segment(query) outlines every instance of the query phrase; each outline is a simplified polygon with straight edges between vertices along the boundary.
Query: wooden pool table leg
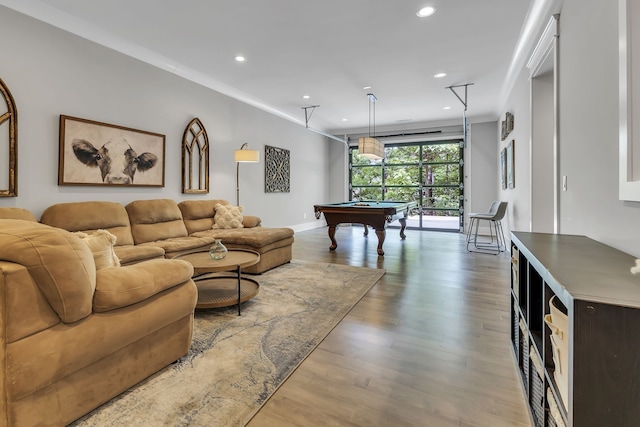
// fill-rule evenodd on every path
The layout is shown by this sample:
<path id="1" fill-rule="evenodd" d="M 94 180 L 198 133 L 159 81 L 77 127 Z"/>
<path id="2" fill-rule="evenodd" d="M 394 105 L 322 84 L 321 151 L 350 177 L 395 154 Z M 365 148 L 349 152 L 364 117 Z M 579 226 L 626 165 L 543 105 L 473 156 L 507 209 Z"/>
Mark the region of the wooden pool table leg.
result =
<path id="1" fill-rule="evenodd" d="M 404 231 L 406 227 L 406 219 L 404 216 L 403 218 L 399 218 L 399 221 L 401 225 L 400 234 L 401 239 L 404 240 L 406 237 Z"/>
<path id="2" fill-rule="evenodd" d="M 380 229 L 376 228 L 376 234 L 378 238 L 378 245 L 377 249 L 378 255 L 384 256 L 384 252 L 382 248 L 386 235 L 385 229 L 384 228 Z"/>
<path id="3" fill-rule="evenodd" d="M 335 239 L 336 226 L 334 225 L 329 225 L 328 230 L 328 234 L 330 239 L 332 243 L 330 246 L 330 250 L 332 251 L 336 249 L 337 247 L 337 243 Z"/>

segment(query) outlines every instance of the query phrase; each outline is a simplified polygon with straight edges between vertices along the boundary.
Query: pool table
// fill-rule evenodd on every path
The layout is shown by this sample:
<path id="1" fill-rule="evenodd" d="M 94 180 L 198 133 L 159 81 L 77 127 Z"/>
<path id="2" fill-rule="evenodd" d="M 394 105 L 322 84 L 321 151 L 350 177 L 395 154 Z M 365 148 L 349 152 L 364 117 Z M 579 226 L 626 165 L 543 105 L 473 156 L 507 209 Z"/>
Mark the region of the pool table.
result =
<path id="1" fill-rule="evenodd" d="M 406 226 L 406 218 L 411 208 L 417 207 L 417 202 L 383 201 L 351 201 L 342 203 L 314 205 L 315 216 L 319 220 L 323 212 L 328 228 L 328 232 L 331 243 L 330 250 L 334 250 L 338 247 L 335 239 L 336 225 L 343 223 L 356 223 L 363 224 L 365 228 L 364 236 L 368 235 L 368 226 L 374 227 L 378 240 L 377 253 L 382 256 L 384 252 L 382 248 L 385 238 L 386 225 L 398 219 L 401 225 L 400 236 L 403 240 L 407 237 L 404 233 Z"/>

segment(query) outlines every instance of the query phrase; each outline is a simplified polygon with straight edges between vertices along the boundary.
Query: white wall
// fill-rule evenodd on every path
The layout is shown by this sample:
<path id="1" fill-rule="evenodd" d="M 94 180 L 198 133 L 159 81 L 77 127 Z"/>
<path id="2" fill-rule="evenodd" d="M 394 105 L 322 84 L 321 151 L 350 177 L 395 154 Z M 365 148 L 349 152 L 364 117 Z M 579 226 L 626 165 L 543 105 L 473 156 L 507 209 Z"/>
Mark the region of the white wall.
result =
<path id="1" fill-rule="evenodd" d="M 485 212 L 489 209 L 491 202 L 498 199 L 497 189 L 500 185 L 500 167 L 496 141 L 497 135 L 495 122 L 486 122 L 488 123 L 471 124 L 469 132 L 469 142 L 465 151 L 465 163 L 464 167 L 465 175 L 465 228 L 468 228 L 468 214 L 474 212 Z M 488 226 L 484 231 L 485 221 L 480 222 L 480 233 L 489 234 Z M 504 227 L 506 232 L 508 227 L 505 222 Z"/>
<path id="2" fill-rule="evenodd" d="M 500 134 L 500 122 L 505 119 L 505 115 L 507 111 L 514 115 L 514 129 L 503 142 L 498 138 L 497 157 L 503 148 L 505 148 L 510 141 L 514 141 L 514 181 L 515 185 L 513 189 L 502 189 L 499 181 L 497 185 L 500 200 L 509 202 L 507 211 L 508 225 L 504 225 L 505 233 L 509 230 L 522 231 L 530 231 L 531 209 L 531 171 L 530 167 L 531 149 L 531 114 L 529 80 L 529 73 L 527 69 L 523 69 L 519 74 L 506 106 L 497 125 L 498 135 Z"/>
<path id="3" fill-rule="evenodd" d="M 618 45 L 617 2 L 595 0 L 588 3 L 578 0 L 565 0 L 560 20 L 560 113 L 561 117 L 560 136 L 560 174 L 568 177 L 567 191 L 561 193 L 561 231 L 568 234 L 583 234 L 640 257 L 640 203 L 618 201 Z"/>
<path id="4" fill-rule="evenodd" d="M 617 2 L 602 0 L 564 0 L 560 14 L 559 29 L 559 176 L 567 175 L 567 192 L 560 192 L 560 232 L 564 234 L 578 234 L 590 237 L 636 256 L 640 256 L 640 203 L 618 201 L 618 43 Z M 515 129 L 508 139 L 516 139 L 516 189 L 501 191 L 512 205 L 513 230 L 528 231 L 531 218 L 529 202 L 531 185 L 528 181 L 530 154 L 530 101 L 528 71 L 523 68 L 503 110 L 513 112 L 515 117 Z"/>
<path id="5" fill-rule="evenodd" d="M 260 164 L 242 164 L 240 168 L 240 199 L 246 213 L 260 215 L 267 226 L 292 226 L 299 229 L 319 225 L 313 215 L 313 204 L 328 202 L 329 192 L 326 176 L 328 168 L 328 139 L 298 125 L 242 103 L 179 77 L 7 9 L 0 6 L 0 39 L 4 40 L 0 65 L 0 76 L 13 94 L 18 109 L 18 198 L 0 198 L 0 206 L 17 206 L 29 209 L 38 217 L 46 207 L 54 203 L 89 200 L 109 200 L 125 204 L 136 199 L 170 198 L 176 200 L 189 199 L 223 198 L 235 203 L 235 165 L 232 152 L 245 142 L 252 148 L 262 151 Z M 165 188 L 135 187 L 57 186 L 59 114 L 68 115 L 162 134 L 166 135 Z M 181 190 L 181 142 L 184 129 L 193 117 L 199 117 L 207 130 L 210 142 L 210 193 L 206 195 L 182 195 Z M 264 145 L 269 145 L 291 150 L 291 193 L 264 193 Z"/>

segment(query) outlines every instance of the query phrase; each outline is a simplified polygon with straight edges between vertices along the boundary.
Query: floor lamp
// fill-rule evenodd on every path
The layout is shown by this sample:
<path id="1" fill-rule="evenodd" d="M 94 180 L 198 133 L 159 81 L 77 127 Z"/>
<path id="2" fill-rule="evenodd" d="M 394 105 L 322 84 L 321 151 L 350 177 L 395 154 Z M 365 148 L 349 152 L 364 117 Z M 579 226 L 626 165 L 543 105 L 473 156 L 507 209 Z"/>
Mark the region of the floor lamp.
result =
<path id="1" fill-rule="evenodd" d="M 240 206 L 239 199 L 239 165 L 244 162 L 251 163 L 255 163 L 259 161 L 259 151 L 255 150 L 248 149 L 248 143 L 244 143 L 239 150 L 235 150 L 234 157 L 237 166 L 236 171 L 236 198 L 237 206 Z"/>

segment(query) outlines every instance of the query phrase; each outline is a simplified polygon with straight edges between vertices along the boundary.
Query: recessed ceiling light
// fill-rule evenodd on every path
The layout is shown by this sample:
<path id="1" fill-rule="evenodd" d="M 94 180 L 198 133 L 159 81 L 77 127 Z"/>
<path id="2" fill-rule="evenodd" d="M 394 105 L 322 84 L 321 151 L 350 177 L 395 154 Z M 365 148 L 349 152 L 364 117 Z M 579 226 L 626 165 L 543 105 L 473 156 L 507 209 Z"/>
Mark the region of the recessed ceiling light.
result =
<path id="1" fill-rule="evenodd" d="M 447 74 L 443 72 L 441 72 L 436 74 L 435 73 L 434 78 L 442 78 L 446 76 Z"/>
<path id="2" fill-rule="evenodd" d="M 366 90 L 371 89 L 371 86 L 364 86 L 363 89 Z"/>
<path id="3" fill-rule="evenodd" d="M 305 99 L 309 99 L 311 97 L 308 95 L 303 95 L 304 100 Z"/>
<path id="4" fill-rule="evenodd" d="M 342 121 L 343 122 L 345 122 L 349 120 L 347 118 L 343 118 Z"/>
<path id="5" fill-rule="evenodd" d="M 442 108 L 445 110 L 451 109 L 451 107 L 450 106 L 446 106 Z"/>
<path id="6" fill-rule="evenodd" d="M 241 55 L 237 55 L 235 58 L 236 61 L 239 62 L 243 62 L 245 61 L 245 57 Z"/>
<path id="7" fill-rule="evenodd" d="M 421 9 L 417 12 L 417 16 L 420 17 L 427 17 L 433 15 L 435 12 L 436 11 L 434 7 L 428 6 L 430 7 L 425 7 Z"/>

